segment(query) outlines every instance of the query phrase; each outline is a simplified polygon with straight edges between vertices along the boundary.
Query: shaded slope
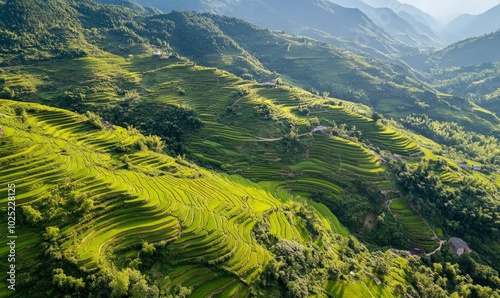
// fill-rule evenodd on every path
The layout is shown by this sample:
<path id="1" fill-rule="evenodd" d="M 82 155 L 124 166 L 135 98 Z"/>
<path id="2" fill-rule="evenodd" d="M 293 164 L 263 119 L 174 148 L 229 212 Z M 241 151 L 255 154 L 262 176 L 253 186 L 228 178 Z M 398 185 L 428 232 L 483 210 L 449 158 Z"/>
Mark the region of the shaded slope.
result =
<path id="1" fill-rule="evenodd" d="M 423 110 L 435 119 L 450 120 L 466 124 L 472 118 L 476 124 L 473 129 L 488 131 L 498 125 L 497 120 L 489 123 L 490 119 L 483 119 L 465 99 L 443 95 L 438 93 L 431 87 L 425 83 L 408 67 L 402 64 L 391 64 L 371 59 L 364 58 L 336 48 L 315 42 L 306 38 L 288 36 L 259 28 L 237 19 L 207 14 L 203 14 L 199 17 L 211 19 L 226 34 L 261 61 L 264 66 L 271 71 L 275 71 L 291 81 L 309 90 L 313 90 L 320 93 L 327 92 L 335 97 L 366 104 L 378 111 L 395 118 L 410 114 L 418 110 Z M 394 110 L 394 102 L 398 103 L 398 108 Z M 433 108 L 426 108 L 426 104 Z M 450 109 L 457 112 L 452 113 Z"/>
<path id="2" fill-rule="evenodd" d="M 405 11 L 401 3 L 394 3 L 380 4 L 373 6 L 368 5 L 362 1 L 336 0 L 331 2 L 333 2 L 345 7 L 358 8 L 364 13 L 380 27 L 386 31 L 399 41 L 409 46 L 420 48 L 435 48 L 443 45 L 441 38 L 426 22 L 418 21 L 418 16 L 412 15 Z"/>
<path id="3" fill-rule="evenodd" d="M 496 50 L 500 44 L 500 31 L 498 31 L 485 35 L 466 39 L 453 44 L 431 55 L 429 63 L 435 62 L 439 66 L 444 68 L 457 67 L 487 63 L 490 63 L 500 61 L 500 53 Z"/>
<path id="4" fill-rule="evenodd" d="M 284 30 L 292 34 L 301 34 L 313 37 L 336 45 L 343 46 L 345 41 L 356 50 L 366 51 L 378 55 L 394 55 L 402 51 L 408 51 L 412 49 L 398 42 L 394 42 L 392 37 L 374 23 L 365 15 L 358 10 L 341 7 L 331 2 L 322 0 L 305 0 L 281 1 L 270 2 L 258 1 L 204 1 L 196 5 L 190 1 L 165 1 L 159 2 L 137 1 L 142 4 L 157 7 L 167 12 L 177 9 L 183 9 L 222 14 L 237 17 L 251 22 L 265 28 Z"/>

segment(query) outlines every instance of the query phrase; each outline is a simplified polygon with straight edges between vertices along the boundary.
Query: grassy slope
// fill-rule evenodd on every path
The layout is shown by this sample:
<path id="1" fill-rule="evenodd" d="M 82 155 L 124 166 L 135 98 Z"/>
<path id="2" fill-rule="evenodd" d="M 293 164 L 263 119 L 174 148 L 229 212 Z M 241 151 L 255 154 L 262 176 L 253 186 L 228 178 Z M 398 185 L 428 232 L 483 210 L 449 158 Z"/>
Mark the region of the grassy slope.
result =
<path id="1" fill-rule="evenodd" d="M 450 96 L 437 92 L 423 81 L 416 73 L 406 66 L 362 57 L 303 37 L 292 36 L 259 28 L 240 20 L 205 14 L 201 15 L 215 24 L 225 34 L 258 59 L 264 67 L 281 75 L 286 79 L 309 90 L 314 89 L 320 92 L 326 91 L 339 96 L 344 99 L 364 103 L 387 116 L 397 119 L 412 113 L 424 113 L 432 118 L 447 121 L 456 121 L 476 130 L 498 131 L 500 122 L 479 112 L 464 99 Z M 226 65 L 212 63 L 213 66 L 232 69 Z M 422 103 L 428 104 L 431 108 L 422 107 Z"/>
<path id="2" fill-rule="evenodd" d="M 109 55 L 98 57 L 80 58 L 68 61 L 43 62 L 33 66 L 7 69 L 4 73 L 6 84 L 17 90 L 27 90 L 37 100 L 55 105 L 54 97 L 66 90 L 84 90 L 88 108 L 95 109 L 121 100 L 123 90 L 137 90 L 142 96 L 142 100 L 160 101 L 168 104 L 190 106 L 198 112 L 203 123 L 203 127 L 190 136 L 190 157 L 207 166 L 258 181 L 272 192 L 283 193 L 290 191 L 294 194 L 307 197 L 316 192 L 325 192 L 339 199 L 346 193 L 354 192 L 352 184 L 360 178 L 370 183 L 375 190 L 393 189 L 393 183 L 375 153 L 369 150 L 382 150 L 413 157 L 421 156 L 419 147 L 411 138 L 357 113 L 369 110 L 364 106 L 334 99 L 316 96 L 297 88 L 284 87 L 269 89 L 240 79 L 224 71 L 185 64 L 176 58 L 162 59 L 140 56 L 129 59 Z M 360 139 L 371 147 L 350 140 L 310 132 L 318 125 L 331 126 L 334 120 L 337 125 L 346 124 L 347 130 L 354 126 L 361 132 Z M 290 125 L 297 127 L 298 141 L 290 146 L 283 139 L 290 131 Z M 271 118 L 256 114 L 256 107 L 268 106 L 272 112 Z M 299 106 L 308 107 L 309 115 L 304 115 L 297 111 Z"/>
<path id="3" fill-rule="evenodd" d="M 318 123 L 329 126 L 331 120 L 356 126 L 362 133 L 362 139 L 381 149 L 413 156 L 417 155 L 420 149 L 405 135 L 376 123 L 356 112 L 370 110 L 363 106 L 333 99 L 314 96 L 299 89 L 286 87 L 268 89 L 239 79 L 226 72 L 180 63 L 176 60 L 156 60 L 143 56 L 128 59 L 101 53 L 103 55 L 67 60 L 41 62 L 34 65 L 3 68 L 1 84 L 15 89 L 20 99 L 34 100 L 56 105 L 55 97 L 69 90 L 85 93 L 87 108 L 96 109 L 121 99 L 125 91 L 138 90 L 144 100 L 155 100 L 177 105 L 189 105 L 200 113 L 204 127 L 190 137 L 192 157 L 208 165 L 261 181 L 260 186 L 250 183 L 251 187 L 263 187 L 268 196 L 275 196 L 285 201 L 289 199 L 288 190 L 295 194 L 307 196 L 319 189 L 341 198 L 344 191 L 352 191 L 351 181 L 367 180 L 380 190 L 393 185 L 385 173 L 385 167 L 378 163 L 377 156 L 359 143 L 340 138 L 309 133 Z M 37 172 L 20 184 L 28 200 L 48 189 L 68 175 L 68 170 L 56 169 L 60 163 L 68 166 L 69 171 L 93 181 L 85 190 L 91 197 L 98 196 L 92 192 L 117 190 L 113 195 L 131 194 L 135 198 L 124 202 L 144 207 L 142 215 L 161 215 L 163 211 L 178 207 L 166 206 L 160 210 L 162 194 L 157 193 L 159 184 L 169 186 L 175 183 L 161 175 L 173 169 L 164 168 L 159 164 L 172 164 L 172 158 L 152 157 L 150 153 L 137 153 L 130 157 L 133 171 L 119 171 L 119 179 L 108 173 L 121 165 L 109 150 L 116 142 L 112 134 L 83 136 L 78 134 L 89 130 L 76 115 L 59 115 L 60 111 L 49 111 L 33 118 L 46 123 L 47 138 L 60 138 L 51 148 L 51 140 L 29 135 L 25 139 L 33 139 L 42 144 L 49 144 L 44 148 L 28 147 L 37 154 L 47 149 L 56 151 L 61 147 L 63 156 L 69 151 L 69 157 L 47 164 L 39 160 L 43 167 Z M 96 244 L 87 242 L 87 238 L 81 238 L 83 244 L 64 243 L 86 258 L 84 264 L 93 267 L 101 261 L 98 252 L 107 251 L 117 233 L 129 237 L 129 242 L 117 243 L 117 249 L 126 248 L 143 238 L 143 231 L 128 231 L 138 224 L 143 224 L 153 231 L 150 240 L 155 241 L 154 231 L 177 234 L 182 230 L 193 235 L 176 240 L 175 247 L 196 254 L 200 248 L 192 244 L 204 233 L 198 229 L 205 218 L 194 210 L 186 211 L 180 207 L 167 223 L 158 218 L 127 218 L 122 214 L 106 221 L 106 214 L 102 214 L 104 220 L 96 237 Z M 227 270 L 244 282 L 252 278 L 260 266 L 251 266 L 255 260 L 253 251 L 247 261 L 231 258 L 232 262 L 224 259 L 215 270 Z M 285 223 L 283 213 L 277 211 L 270 222 L 275 235 L 298 240 L 308 238 L 298 223 Z M 247 253 L 252 239 L 247 238 L 252 225 L 243 211 L 244 227 L 235 232 L 234 239 L 223 238 L 231 246 L 240 241 L 249 245 L 237 245 L 238 255 Z M 233 207 L 207 206 L 200 202 L 200 210 L 225 211 L 224 217 L 232 224 L 243 219 L 237 216 L 231 217 L 237 204 L 231 203 Z M 269 205 L 258 200 L 247 211 L 252 215 L 264 214 Z M 280 139 L 290 133 L 290 124 L 296 127 L 299 141 L 290 145 Z M 359 72 L 369 82 L 373 77 L 367 71 L 377 71 L 356 57 L 357 65 L 367 67 Z M 78 135 L 77 144 L 87 146 L 87 156 L 65 142 Z M 176 165 L 180 176 L 195 176 L 201 171 Z M 185 193 L 207 186 L 186 184 L 178 187 Z M 292 49 L 293 57 L 312 54 L 303 47 L 296 51 L 294 42 Z M 269 118 L 256 114 L 255 107 L 264 107 L 271 111 Z M 307 106 L 311 112 L 307 117 L 294 110 L 300 106 Z M 227 189 L 240 188 L 240 179 L 232 176 L 228 180 L 239 180 L 230 183 Z M 7 154 L 16 153 L 16 144 L 5 148 Z M 207 237 L 202 245 L 212 245 L 215 236 Z M 315 58 L 319 58 L 326 49 L 316 49 Z M 215 180 L 201 178 L 216 184 L 222 182 L 217 174 Z M 13 131 L 7 118 L 6 130 L 10 136 Z M 94 234 L 83 227 L 81 231 L 91 238 Z M 310 65 L 310 56 L 298 66 Z M 223 229 L 212 235 L 233 233 Z M 182 193 L 175 193 L 171 196 L 183 200 Z M 304 73 L 304 68 L 296 67 L 292 71 Z M 158 174 L 164 178 L 145 179 Z M 234 284 L 226 280 L 230 292 Z M 356 68 L 355 65 L 340 65 L 345 68 Z M 177 203 L 193 206 L 192 201 Z M 178 229 L 173 228 L 176 222 L 181 224 Z M 185 280 L 182 276 L 178 280 L 182 285 Z M 137 184 L 131 189 L 121 187 Z M 137 54 L 136 49 L 131 49 L 130 54 Z M 233 199 L 226 194 L 227 203 Z M 231 107 L 233 112 L 227 113 L 227 107 Z M 83 170 L 96 166 L 97 170 Z M 44 180 L 45 175 L 49 175 L 50 181 Z M 256 262 L 262 264 L 262 255 Z M 338 72 L 334 78 L 342 79 Z M 180 258 L 190 259 L 192 254 Z M 21 148 L 30 145 L 28 140 Z M 197 266 L 194 270 L 206 270 Z M 6 163 L 12 162 L 7 155 Z"/>
<path id="4" fill-rule="evenodd" d="M 291 217 L 285 217 L 284 213 L 293 202 L 263 189 L 259 185 L 237 177 L 218 174 L 204 170 L 183 161 L 149 151 L 136 151 L 128 154 L 128 166 L 123 162 L 124 154 L 114 151 L 119 142 L 132 143 L 139 137 L 120 127 L 113 130 L 99 130 L 90 125 L 85 117 L 62 110 L 44 106 L 1 100 L 1 123 L 6 133 L 2 138 L 0 165 L 2 185 L 17 183 L 18 243 L 19 266 L 25 270 L 42 255 L 39 244 L 43 241 L 40 228 L 22 223 L 21 206 L 34 205 L 51 190 L 62 185 L 76 186 L 76 191 L 94 201 L 94 209 L 88 214 L 79 214 L 79 207 L 69 200 L 57 203 L 69 213 L 64 218 L 44 218 L 41 224 L 56 226 L 60 229 L 59 243 L 65 256 L 75 258 L 78 265 L 88 269 L 107 268 L 114 270 L 137 255 L 138 245 L 145 240 L 151 243 L 165 242 L 176 261 L 157 269 L 170 277 L 170 286 L 177 284 L 194 287 L 192 297 L 205 296 L 209 293 L 232 293 L 234 297 L 246 297 L 247 284 L 255 280 L 270 256 L 269 252 L 255 241 L 251 233 L 252 227 L 259 221 L 270 221 L 272 232 L 280 238 L 292 239 L 298 242 L 309 241 L 297 229 L 300 224 Z M 23 107 L 27 112 L 24 122 L 14 114 L 14 108 Z M 5 256 L 6 250 L 4 246 L 0 251 L 0 255 Z M 330 223 L 336 219 L 329 213 Z M 327 226 L 323 232 L 329 234 Z M 5 204 L 5 198 L 0 203 Z"/>

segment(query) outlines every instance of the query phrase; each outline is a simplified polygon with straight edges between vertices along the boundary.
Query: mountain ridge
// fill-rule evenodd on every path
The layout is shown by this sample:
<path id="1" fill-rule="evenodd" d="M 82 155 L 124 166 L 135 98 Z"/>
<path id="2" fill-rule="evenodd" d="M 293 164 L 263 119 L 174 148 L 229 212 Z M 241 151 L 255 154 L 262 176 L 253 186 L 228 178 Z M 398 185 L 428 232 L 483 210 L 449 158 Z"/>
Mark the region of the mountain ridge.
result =
<path id="1" fill-rule="evenodd" d="M 500 4 L 491 8 L 482 14 L 476 15 L 464 14 L 454 19 L 443 28 L 443 34 L 447 37 L 450 42 L 454 42 L 491 33 L 500 29 Z"/>
<path id="2" fill-rule="evenodd" d="M 331 2 L 347 7 L 358 8 L 371 18 L 375 23 L 388 32 L 395 38 L 408 45 L 423 49 L 432 49 L 442 47 L 443 43 L 442 39 L 435 30 L 435 28 L 428 25 L 426 21 L 422 22 L 417 20 L 415 16 L 407 11 L 414 13 L 419 10 L 404 9 L 403 4 L 398 2 L 378 3 L 380 5 L 371 6 L 368 2 L 364 2 L 360 0 L 354 1 L 336 0 Z M 420 20 L 424 20 L 423 12 L 420 12 Z"/>
<path id="3" fill-rule="evenodd" d="M 151 2 L 141 0 L 137 3 L 159 7 L 167 12 L 176 9 L 186 9 L 213 13 L 217 12 L 228 13 L 232 16 L 246 20 L 266 28 L 281 30 L 294 34 L 307 34 L 306 29 L 316 29 L 324 34 L 315 36 L 321 40 L 338 45 L 345 39 L 364 44 L 365 48 L 352 44 L 355 50 L 368 51 L 380 56 L 387 55 L 396 55 L 402 51 L 411 51 L 410 47 L 394 41 L 386 32 L 375 24 L 362 12 L 339 6 L 330 1 L 322 0 L 296 0 L 292 3 L 286 3 L 278 1 L 269 2 L 243 1 L 226 2 L 220 1 L 212 1 L 200 2 L 199 6 L 193 7 L 193 3 L 188 1 L 173 1 Z M 310 15 L 304 19 L 304 14 Z"/>

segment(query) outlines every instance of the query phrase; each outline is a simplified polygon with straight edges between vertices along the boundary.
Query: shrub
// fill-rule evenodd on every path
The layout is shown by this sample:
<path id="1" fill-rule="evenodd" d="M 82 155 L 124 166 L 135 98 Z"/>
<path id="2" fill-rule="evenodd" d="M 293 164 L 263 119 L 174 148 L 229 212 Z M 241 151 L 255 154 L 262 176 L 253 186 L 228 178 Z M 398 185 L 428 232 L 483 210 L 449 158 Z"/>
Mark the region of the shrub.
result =
<path id="1" fill-rule="evenodd" d="M 100 129 L 104 129 L 104 124 L 103 126 L 101 117 L 94 113 L 90 111 L 88 111 L 87 110 L 86 115 L 88 119 L 87 122 L 96 128 Z"/>
<path id="2" fill-rule="evenodd" d="M 146 136 L 144 140 L 145 145 L 150 149 L 158 153 L 160 153 L 164 151 L 166 147 L 165 143 L 163 142 L 161 138 L 155 135 L 148 135 L 150 136 Z"/>
<path id="3" fill-rule="evenodd" d="M 4 87 L 0 93 L 0 98 L 11 99 L 13 99 L 15 96 L 15 92 L 8 87 Z"/>
<path id="4" fill-rule="evenodd" d="M 50 226 L 46 228 L 46 233 L 43 234 L 43 236 L 46 240 L 50 241 L 54 241 L 58 239 L 59 235 L 59 228 L 52 226 Z"/>
<path id="5" fill-rule="evenodd" d="M 29 205 L 24 205 L 26 206 L 22 206 L 23 213 L 28 221 L 28 222 L 32 223 L 36 223 L 42 220 L 42 217 L 41 212 L 35 209 Z"/>

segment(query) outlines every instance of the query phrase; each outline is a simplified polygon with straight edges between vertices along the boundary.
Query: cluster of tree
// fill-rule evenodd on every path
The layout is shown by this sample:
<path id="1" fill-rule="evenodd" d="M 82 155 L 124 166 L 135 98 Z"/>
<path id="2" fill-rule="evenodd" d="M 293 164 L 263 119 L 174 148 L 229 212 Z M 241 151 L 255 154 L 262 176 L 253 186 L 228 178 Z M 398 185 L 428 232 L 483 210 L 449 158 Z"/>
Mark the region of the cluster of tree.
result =
<path id="1" fill-rule="evenodd" d="M 291 240 L 279 239 L 270 233 L 270 228 L 268 222 L 259 222 L 252 231 L 255 238 L 272 253 L 273 259 L 268 263 L 254 288 L 254 294 L 259 297 L 307 297 L 317 293 L 324 293 L 324 285 L 328 280 L 339 281 L 353 281 L 351 272 L 361 275 L 367 275 L 375 274 L 382 278 L 390 272 L 390 261 L 393 257 L 391 253 L 369 252 L 366 247 L 352 237 L 345 237 L 327 232 L 312 207 L 304 203 L 294 207 L 297 216 L 301 218 L 312 241 L 301 243 Z"/>
<path id="2" fill-rule="evenodd" d="M 495 97 L 491 91 L 496 90 L 500 85 L 498 78 L 500 74 L 500 63 L 497 62 L 493 63 L 486 63 L 479 65 L 464 66 L 459 68 L 444 69 L 440 68 L 435 69 L 432 73 L 433 84 L 437 86 L 441 90 L 448 93 L 458 94 L 479 101 L 491 99 Z"/>
<path id="3" fill-rule="evenodd" d="M 432 139 L 440 144 L 444 145 L 444 149 L 447 155 L 455 159 L 472 159 L 485 164 L 500 165 L 500 141 L 494 136 L 487 136 L 467 130 L 463 127 L 454 122 L 443 122 L 432 120 L 426 115 L 420 116 L 414 115 L 410 115 L 400 121 L 407 128 L 417 132 Z"/>
<path id="4" fill-rule="evenodd" d="M 16 60 L 22 62 L 35 59 L 46 59 L 52 57 L 75 57 L 85 55 L 88 48 L 84 39 L 76 32 L 82 32 L 78 22 L 74 22 L 75 11 L 67 3 L 62 4 L 60 1 L 50 0 L 43 3 L 36 1 L 22 0 L 24 1 L 15 1 L 7 0 L 4 5 L 0 6 L 0 14 L 4 16 L 0 22 L 0 39 L 2 46 L 0 49 L 0 54 L 14 54 Z M 75 47 L 62 46 L 62 43 L 73 43 Z"/>
<path id="5" fill-rule="evenodd" d="M 361 131 L 357 129 L 355 125 L 352 125 L 350 128 L 347 123 L 343 123 L 339 125 L 333 120 L 331 120 L 331 127 L 327 128 L 324 132 L 331 135 L 336 136 L 356 142 L 362 137 L 362 133 Z"/>
<path id="6" fill-rule="evenodd" d="M 167 15 L 156 16 L 155 19 L 165 19 L 174 22 L 175 27 L 171 28 L 172 43 L 173 43 L 187 56 L 200 58 L 210 54 L 221 54 L 227 47 L 236 47 L 233 41 L 221 32 L 210 19 L 201 17 L 200 15 L 193 12 L 183 12 L 175 11 Z M 192 46 L 195 42 L 198 46 Z"/>
<path id="7" fill-rule="evenodd" d="M 493 297 L 499 297 L 500 293 L 500 279 L 497 271 L 488 266 L 483 264 L 480 256 L 474 252 L 465 254 L 458 256 L 450 250 L 448 246 L 443 246 L 441 250 L 429 257 L 425 256 L 420 260 L 414 258 L 410 259 L 409 266 L 407 272 L 409 281 L 413 288 L 420 296 L 427 297 L 482 297 L 486 298 Z"/>
<path id="8" fill-rule="evenodd" d="M 351 231 L 357 231 L 358 235 L 366 242 L 382 247 L 387 247 L 391 246 L 401 249 L 409 249 L 409 241 L 406 235 L 402 233 L 400 224 L 383 206 L 383 197 L 380 192 L 373 189 L 370 184 L 362 181 L 356 181 L 355 184 L 356 189 L 353 189 L 352 194 L 346 194 L 341 199 L 337 199 L 324 192 L 317 192 L 312 194 L 312 199 L 325 205 L 335 214 L 341 223 Z M 365 220 L 367 216 L 373 216 L 376 220 L 371 227 L 365 224 Z M 362 199 L 354 193 L 358 193 L 367 199 Z"/>
<path id="9" fill-rule="evenodd" d="M 305 245 L 291 240 L 280 239 L 272 248 L 274 257 L 267 266 L 261 278 L 260 286 L 264 288 L 274 288 L 279 289 L 281 293 L 280 297 L 307 297 L 312 293 L 321 293 L 324 284 L 328 278 L 328 269 L 322 265 L 325 254 L 320 252 L 320 248 L 315 245 L 310 243 Z"/>
<path id="10" fill-rule="evenodd" d="M 413 169 L 405 162 L 400 160 L 393 166 L 399 184 L 406 193 L 411 203 L 421 214 L 425 214 L 427 219 L 436 225 L 443 227 L 447 234 L 467 239 L 468 243 L 479 246 L 500 240 L 500 204 L 497 199 L 500 195 L 499 189 L 495 186 L 468 174 L 461 174 L 464 176 L 459 181 L 452 183 L 444 183 L 439 173 L 447 170 L 447 164 L 444 160 L 423 162 Z M 492 262 L 500 269 L 500 257 L 492 255 Z"/>
<path id="11" fill-rule="evenodd" d="M 100 113 L 105 120 L 117 125 L 126 127 L 133 126 L 144 134 L 160 136 L 167 145 L 167 151 L 175 156 L 179 154 L 183 154 L 187 152 L 187 137 L 189 133 L 201 127 L 202 123 L 195 111 L 186 107 L 181 107 L 146 101 L 125 100 L 117 104 L 101 110 Z M 145 145 L 158 151 L 158 141 L 151 137 L 144 140 Z M 154 145 L 151 147 L 147 144 Z"/>
<path id="12" fill-rule="evenodd" d="M 104 49 L 120 54 L 130 54 L 136 45 L 141 51 L 143 43 L 163 47 L 168 46 L 168 28 L 173 27 L 171 21 L 151 17 L 158 14 L 157 10 L 144 8 L 129 1 L 114 1 L 116 5 L 106 5 L 93 0 L 84 0 L 80 1 L 70 0 L 63 1 L 51 0 L 42 2 L 31 0 L 7 0 L 0 8 L 0 15 L 5 16 L 0 21 L 0 53 L 3 57 L 2 64 L 11 64 L 24 63 L 35 60 L 44 60 L 54 58 L 71 58 L 85 56 L 95 51 L 94 43 Z"/>
<path id="13" fill-rule="evenodd" d="M 325 82 L 325 83 L 319 86 L 320 90 L 327 90 L 330 96 L 335 98 L 339 98 L 345 100 L 361 103 L 369 104 L 370 98 L 367 92 L 360 88 L 356 88 L 353 86 L 348 86 L 344 85 Z"/>

